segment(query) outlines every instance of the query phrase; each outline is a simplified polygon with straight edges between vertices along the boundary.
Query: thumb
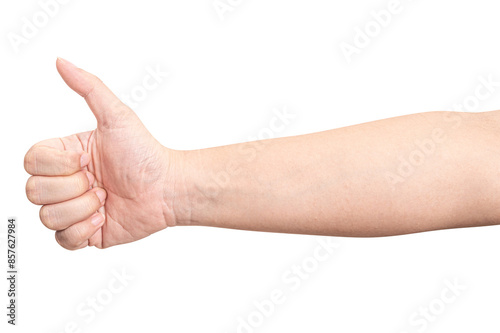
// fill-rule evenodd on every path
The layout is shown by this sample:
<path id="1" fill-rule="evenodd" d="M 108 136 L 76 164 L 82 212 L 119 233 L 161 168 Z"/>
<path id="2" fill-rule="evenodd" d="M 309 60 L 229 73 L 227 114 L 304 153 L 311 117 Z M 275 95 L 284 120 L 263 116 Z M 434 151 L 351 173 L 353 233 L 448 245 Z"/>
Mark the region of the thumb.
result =
<path id="1" fill-rule="evenodd" d="M 111 128 L 119 126 L 119 122 L 126 118 L 129 113 L 133 113 L 133 111 L 120 101 L 120 99 L 97 77 L 77 67 L 68 61 L 61 58 L 57 58 L 56 65 L 58 72 L 69 87 L 83 97 L 92 111 L 97 120 L 99 128 Z"/>

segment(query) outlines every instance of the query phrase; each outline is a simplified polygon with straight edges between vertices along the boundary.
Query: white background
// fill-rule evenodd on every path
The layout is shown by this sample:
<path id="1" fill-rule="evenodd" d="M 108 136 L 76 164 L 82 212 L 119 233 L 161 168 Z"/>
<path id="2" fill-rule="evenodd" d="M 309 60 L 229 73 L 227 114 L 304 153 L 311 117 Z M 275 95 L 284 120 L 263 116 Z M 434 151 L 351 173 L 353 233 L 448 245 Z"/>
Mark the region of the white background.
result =
<path id="1" fill-rule="evenodd" d="M 453 110 L 453 105 L 471 99 L 482 75 L 500 81 L 500 60 L 498 6 L 494 1 L 417 1 L 401 0 L 398 13 L 391 15 L 390 23 L 378 30 L 371 12 L 387 9 L 390 1 L 305 1 L 265 0 L 221 1 L 233 7 L 221 17 L 210 1 L 119 1 L 75 0 L 60 4 L 56 14 L 44 23 L 41 4 L 33 0 L 6 2 L 0 4 L 1 46 L 0 78 L 1 114 L 1 234 L 5 234 L 7 217 L 16 216 L 19 222 L 19 303 L 17 328 L 6 324 L 7 283 L 3 277 L 0 284 L 0 332 L 63 332 L 75 322 L 81 332 L 237 332 L 242 319 L 253 324 L 239 332 L 498 332 L 500 304 L 500 227 L 490 227 L 442 231 L 394 237 L 366 239 L 334 238 L 340 245 L 328 259 L 308 268 L 311 272 L 295 291 L 285 278 L 294 265 L 314 265 L 312 254 L 320 237 L 261 233 L 197 227 L 167 229 L 138 242 L 102 250 L 89 248 L 75 252 L 66 251 L 56 244 L 52 231 L 45 229 L 38 219 L 38 208 L 27 200 L 23 188 L 28 177 L 23 168 L 23 156 L 32 144 L 47 138 L 63 136 L 95 128 L 95 120 L 83 100 L 64 85 L 54 66 L 58 55 L 99 76 L 116 94 L 128 94 L 139 86 L 150 69 L 158 68 L 170 74 L 134 109 L 159 142 L 176 149 L 193 149 L 246 141 L 268 126 L 275 108 L 286 107 L 297 116 L 278 136 L 303 134 L 388 117 L 433 110 Z M 358 29 L 367 27 L 374 29 L 369 43 L 347 61 L 340 47 L 342 42 L 353 44 Z M 91 319 L 76 312 L 93 296 L 109 302 Z M 107 289 L 115 273 L 124 270 L 133 278 L 122 291 L 111 295 Z M 261 314 L 254 303 L 269 299 L 274 288 L 284 292 L 284 302 Z M 38 16 L 39 31 L 14 48 L 11 36 L 21 36 L 26 20 L 32 22 Z M 472 111 L 493 110 L 500 106 L 500 87 Z M 432 307 L 437 314 L 425 325 L 409 321 L 421 307 Z M 447 280 L 467 287 L 446 304 L 440 300 L 442 292 L 447 293 Z M 0 237 L 0 266 L 5 275 L 6 249 L 5 238 Z"/>

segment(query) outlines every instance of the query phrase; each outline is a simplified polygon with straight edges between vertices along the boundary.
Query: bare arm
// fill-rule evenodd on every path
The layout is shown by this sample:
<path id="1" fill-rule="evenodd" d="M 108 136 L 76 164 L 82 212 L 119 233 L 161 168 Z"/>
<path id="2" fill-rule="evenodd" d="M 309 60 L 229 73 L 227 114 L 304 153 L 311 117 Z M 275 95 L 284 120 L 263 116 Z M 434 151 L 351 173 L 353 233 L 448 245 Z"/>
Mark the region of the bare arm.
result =
<path id="1" fill-rule="evenodd" d="M 56 239 L 62 247 L 73 250 L 89 246 L 104 248 L 134 241 L 171 226 L 196 225 L 279 232 L 349 236 L 385 236 L 439 229 L 497 224 L 500 219 L 499 155 L 500 111 L 479 113 L 431 112 L 393 118 L 312 134 L 191 151 L 179 151 L 165 148 L 150 134 L 134 112 L 124 104 L 96 77 L 60 58 L 57 62 L 58 71 L 68 86 L 84 98 L 97 120 L 97 129 L 60 138 L 45 140 L 34 145 L 25 155 L 25 169 L 31 175 L 26 186 L 27 198 L 40 206 L 40 219 L 46 227 L 55 231 Z"/>
<path id="2" fill-rule="evenodd" d="M 497 185 L 500 145 L 497 120 L 498 112 L 472 113 L 444 112 L 427 112 L 376 121 L 313 134 L 232 145 L 184 153 L 184 178 L 191 208 L 179 216 L 178 225 L 200 225 L 265 231 L 348 236 L 384 236 L 450 228 L 498 224 L 500 209 L 500 189 Z"/>

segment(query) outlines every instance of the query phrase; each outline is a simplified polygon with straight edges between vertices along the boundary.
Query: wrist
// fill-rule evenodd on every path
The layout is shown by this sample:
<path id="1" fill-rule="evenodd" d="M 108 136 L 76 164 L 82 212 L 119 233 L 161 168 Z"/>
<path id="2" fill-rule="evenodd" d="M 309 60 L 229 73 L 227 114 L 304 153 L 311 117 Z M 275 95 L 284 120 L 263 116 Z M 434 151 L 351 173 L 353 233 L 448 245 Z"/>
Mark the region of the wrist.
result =
<path id="1" fill-rule="evenodd" d="M 198 178 L 202 178 L 201 173 L 205 171 L 205 166 L 200 164 L 198 150 L 188 151 L 174 150 L 166 148 L 169 163 L 167 172 L 170 176 L 166 179 L 164 184 L 163 199 L 164 206 L 168 212 L 165 213 L 166 225 L 170 227 L 175 226 L 184 226 L 196 224 L 193 219 L 193 212 L 198 204 L 202 202 L 199 189 L 203 182 Z"/>
<path id="2" fill-rule="evenodd" d="M 185 226 L 189 225 L 206 226 L 220 226 L 217 222 L 228 210 L 231 206 L 230 201 L 235 198 L 227 195 L 227 193 L 235 193 L 234 187 L 238 187 L 239 182 L 236 177 L 231 177 L 232 173 L 228 173 L 228 165 L 235 161 L 228 161 L 228 157 L 232 154 L 226 150 L 228 146 L 188 151 L 175 151 L 175 170 L 176 177 L 173 206 L 176 219 L 176 225 Z"/>

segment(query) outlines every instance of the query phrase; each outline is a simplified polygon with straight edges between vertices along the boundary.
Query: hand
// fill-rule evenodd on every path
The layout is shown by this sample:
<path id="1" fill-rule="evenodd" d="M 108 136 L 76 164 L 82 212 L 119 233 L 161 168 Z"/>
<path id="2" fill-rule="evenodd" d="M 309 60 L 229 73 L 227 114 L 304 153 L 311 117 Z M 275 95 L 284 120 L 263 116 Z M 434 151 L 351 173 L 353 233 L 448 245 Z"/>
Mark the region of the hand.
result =
<path id="1" fill-rule="evenodd" d="M 83 97 L 97 119 L 97 129 L 61 138 L 46 140 L 34 145 L 25 156 L 25 169 L 30 175 L 26 188 L 28 199 L 35 204 L 43 205 L 40 211 L 40 219 L 47 228 L 55 230 L 56 239 L 62 247 L 73 250 L 89 246 L 104 248 L 140 239 L 176 223 L 173 190 L 176 186 L 175 169 L 177 152 L 166 148 L 153 138 L 132 110 L 120 101 L 98 78 L 59 58 L 56 64 L 60 74 L 68 86 Z"/>

